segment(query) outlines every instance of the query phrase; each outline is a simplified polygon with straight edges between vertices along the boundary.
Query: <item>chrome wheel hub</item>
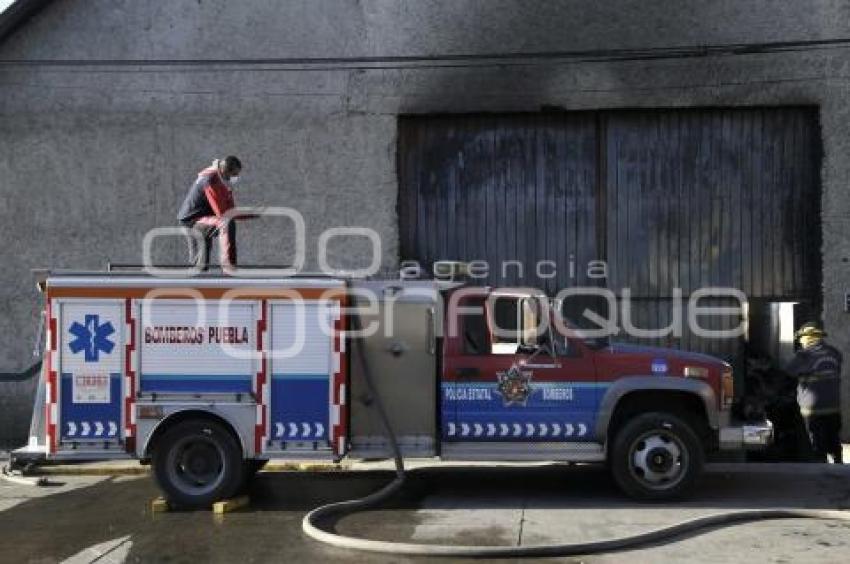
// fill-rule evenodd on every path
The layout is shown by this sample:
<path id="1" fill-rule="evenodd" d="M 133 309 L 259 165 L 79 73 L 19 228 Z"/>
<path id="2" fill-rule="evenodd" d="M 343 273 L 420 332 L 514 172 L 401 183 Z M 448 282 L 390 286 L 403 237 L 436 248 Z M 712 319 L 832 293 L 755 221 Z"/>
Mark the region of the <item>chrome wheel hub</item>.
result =
<path id="1" fill-rule="evenodd" d="M 634 442 L 630 451 L 630 469 L 633 475 L 644 485 L 653 489 L 667 489 L 676 485 L 683 477 L 687 462 L 687 454 L 684 447 L 678 438 L 672 434 L 664 431 L 652 431 L 641 436 Z"/>

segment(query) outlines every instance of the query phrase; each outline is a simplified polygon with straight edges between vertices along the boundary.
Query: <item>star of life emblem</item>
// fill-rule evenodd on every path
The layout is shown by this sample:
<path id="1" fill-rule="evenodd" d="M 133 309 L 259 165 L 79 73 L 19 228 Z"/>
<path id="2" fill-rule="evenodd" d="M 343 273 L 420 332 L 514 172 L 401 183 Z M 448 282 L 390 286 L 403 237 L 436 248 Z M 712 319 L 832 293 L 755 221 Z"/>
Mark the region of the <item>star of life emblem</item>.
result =
<path id="1" fill-rule="evenodd" d="M 83 325 L 75 320 L 68 330 L 75 338 L 68 345 L 73 354 L 83 352 L 85 362 L 98 362 L 101 352 L 107 355 L 111 353 L 115 345 L 109 338 L 116 331 L 110 321 L 100 324 L 100 316 L 95 314 L 86 314 Z"/>

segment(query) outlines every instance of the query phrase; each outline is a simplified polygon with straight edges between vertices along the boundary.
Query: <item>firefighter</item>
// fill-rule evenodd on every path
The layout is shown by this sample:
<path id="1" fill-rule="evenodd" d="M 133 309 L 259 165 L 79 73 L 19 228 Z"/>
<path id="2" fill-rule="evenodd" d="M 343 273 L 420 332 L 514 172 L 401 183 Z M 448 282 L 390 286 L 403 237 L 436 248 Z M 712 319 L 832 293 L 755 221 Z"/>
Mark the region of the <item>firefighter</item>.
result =
<path id="1" fill-rule="evenodd" d="M 209 258 L 213 237 L 218 235 L 221 260 L 221 266 L 235 266 L 237 259 L 235 235 L 236 235 L 236 220 L 224 221 L 224 214 L 234 207 L 233 189 L 237 185 L 242 167 L 240 160 L 233 155 L 214 160 L 210 166 L 202 170 L 191 187 L 178 212 L 178 219 L 181 225 L 194 230 L 203 239 L 203 246 L 198 246 L 196 237 L 189 237 L 189 246 L 190 264 L 207 269 L 209 264 Z"/>
<path id="2" fill-rule="evenodd" d="M 827 454 L 831 455 L 834 463 L 842 463 L 842 446 L 840 440 L 841 422 L 839 404 L 839 390 L 842 362 L 842 354 L 823 340 L 828 335 L 818 324 L 809 322 L 803 325 L 795 335 L 799 342 L 800 348 L 788 367 L 788 372 L 797 378 L 797 401 L 810 438 L 816 461 L 827 462 Z"/>

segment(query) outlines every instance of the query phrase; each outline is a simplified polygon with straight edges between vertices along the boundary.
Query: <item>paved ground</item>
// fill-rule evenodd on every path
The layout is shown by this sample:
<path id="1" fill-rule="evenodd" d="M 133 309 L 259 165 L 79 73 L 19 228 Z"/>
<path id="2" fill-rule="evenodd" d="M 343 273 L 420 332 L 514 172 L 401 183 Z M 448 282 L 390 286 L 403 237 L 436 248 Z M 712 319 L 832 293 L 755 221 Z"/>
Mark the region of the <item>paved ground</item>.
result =
<path id="1" fill-rule="evenodd" d="M 340 532 L 388 540 L 477 544 L 528 544 L 590 540 L 638 532 L 691 517 L 728 509 L 778 506 L 850 509 L 850 466 L 790 465 L 716 465 L 703 477 L 693 498 L 680 504 L 642 505 L 623 500 L 601 468 L 552 465 L 531 467 L 453 467 L 415 470 L 408 490 L 384 510 L 347 517 L 336 525 Z M 317 505 L 369 493 L 393 478 L 389 471 L 357 468 L 346 472 L 262 473 L 252 489 L 252 508 L 218 518 L 207 511 L 151 514 L 147 505 L 158 493 L 148 477 L 51 476 L 55 484 L 44 489 L 0 482 L 0 559 L 11 562 L 193 562 L 347 561 L 398 562 L 403 558 L 383 558 L 329 549 L 303 537 L 299 526 L 304 512 Z M 846 562 L 850 553 L 850 523 L 788 520 L 750 524 L 723 529 L 646 549 L 580 559 L 585 562 L 648 562 L 671 561 L 708 562 Z"/>

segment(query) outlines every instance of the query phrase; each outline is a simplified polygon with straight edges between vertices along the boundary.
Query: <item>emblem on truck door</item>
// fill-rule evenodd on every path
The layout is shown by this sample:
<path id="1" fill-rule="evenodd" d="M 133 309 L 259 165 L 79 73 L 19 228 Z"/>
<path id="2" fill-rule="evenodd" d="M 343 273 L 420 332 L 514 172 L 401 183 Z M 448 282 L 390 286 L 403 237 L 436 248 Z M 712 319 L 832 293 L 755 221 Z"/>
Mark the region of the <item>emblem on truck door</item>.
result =
<path id="1" fill-rule="evenodd" d="M 108 337 L 116 331 L 110 321 L 100 324 L 100 316 L 87 314 L 83 324 L 75 321 L 70 325 L 69 332 L 76 338 L 68 344 L 73 355 L 83 351 L 85 362 L 99 362 L 99 352 L 110 354 L 115 344 Z"/>
<path id="2" fill-rule="evenodd" d="M 530 383 L 532 375 L 532 371 L 522 371 L 515 365 L 506 371 L 502 372 L 497 372 L 498 382 L 497 391 L 502 397 L 504 406 L 518 405 L 525 406 L 530 395 L 531 391 Z"/>

